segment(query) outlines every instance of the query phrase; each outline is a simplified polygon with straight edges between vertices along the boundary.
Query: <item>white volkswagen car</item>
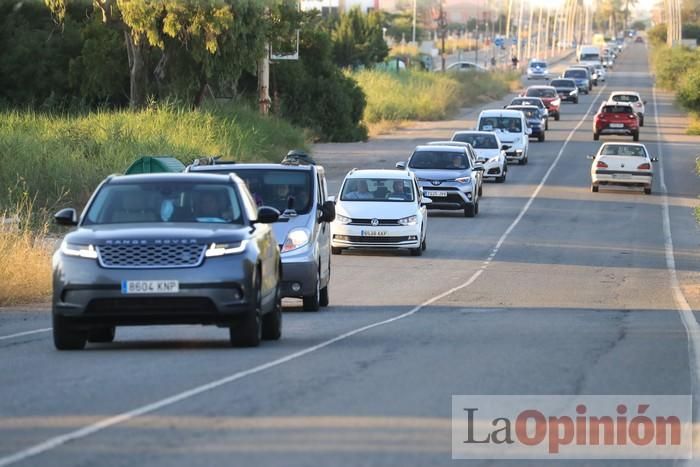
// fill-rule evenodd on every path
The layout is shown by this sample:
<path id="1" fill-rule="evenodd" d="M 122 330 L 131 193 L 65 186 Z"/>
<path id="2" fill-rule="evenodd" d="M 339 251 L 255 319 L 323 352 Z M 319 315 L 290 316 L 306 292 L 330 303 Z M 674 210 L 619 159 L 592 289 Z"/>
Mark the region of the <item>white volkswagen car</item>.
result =
<path id="1" fill-rule="evenodd" d="M 634 111 L 639 117 L 639 127 L 644 126 L 644 118 L 646 101 L 642 99 L 638 92 L 630 91 L 613 91 L 607 101 L 611 104 L 628 103 L 633 107 Z"/>
<path id="2" fill-rule="evenodd" d="M 426 205 L 432 201 L 424 197 L 413 174 L 405 170 L 362 170 L 354 169 L 345 176 L 336 203 L 336 216 L 331 226 L 331 246 L 333 254 L 340 254 L 345 248 L 372 248 L 409 249 L 413 256 L 420 256 L 426 248 L 427 224 L 428 219 Z"/>
<path id="3" fill-rule="evenodd" d="M 587 156 L 593 160 L 591 168 L 591 192 L 598 192 L 601 185 L 617 185 L 629 187 L 642 187 L 647 195 L 651 194 L 653 179 L 653 162 L 658 160 L 650 155 L 644 145 L 639 143 L 606 143 L 601 146 L 596 155 Z"/>
<path id="4" fill-rule="evenodd" d="M 453 142 L 461 142 L 470 144 L 474 151 L 477 157 L 477 162 L 482 163 L 484 167 L 483 178 L 494 178 L 497 183 L 502 183 L 506 181 L 507 173 L 508 170 L 506 156 L 506 150 L 510 149 L 510 146 L 502 143 L 495 132 L 477 131 L 458 131 L 453 134 L 452 139 Z"/>

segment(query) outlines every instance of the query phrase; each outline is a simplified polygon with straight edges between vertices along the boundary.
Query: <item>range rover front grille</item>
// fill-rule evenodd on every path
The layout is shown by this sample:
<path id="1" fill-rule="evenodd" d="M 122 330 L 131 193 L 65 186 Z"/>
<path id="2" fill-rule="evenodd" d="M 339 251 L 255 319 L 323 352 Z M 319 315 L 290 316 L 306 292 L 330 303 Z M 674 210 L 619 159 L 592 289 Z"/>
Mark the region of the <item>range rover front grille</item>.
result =
<path id="1" fill-rule="evenodd" d="M 164 268 L 197 267 L 202 263 L 206 246 L 194 243 L 182 244 L 149 244 L 127 245 L 103 245 L 97 247 L 100 266 L 107 268 Z"/>

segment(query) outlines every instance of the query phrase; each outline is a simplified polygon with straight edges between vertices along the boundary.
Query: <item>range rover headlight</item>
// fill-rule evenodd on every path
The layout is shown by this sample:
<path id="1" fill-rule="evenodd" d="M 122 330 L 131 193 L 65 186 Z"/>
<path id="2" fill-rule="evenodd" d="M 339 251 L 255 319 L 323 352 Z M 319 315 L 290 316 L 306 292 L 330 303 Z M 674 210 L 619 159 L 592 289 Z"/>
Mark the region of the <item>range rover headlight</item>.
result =
<path id="1" fill-rule="evenodd" d="M 310 239 L 310 235 L 307 229 L 302 228 L 298 228 L 290 231 L 287 236 L 281 250 L 282 253 L 295 250 L 300 248 L 308 244 Z"/>
<path id="2" fill-rule="evenodd" d="M 245 250 L 249 240 L 244 240 L 240 242 L 222 243 L 212 243 L 209 247 L 205 252 L 205 257 L 209 258 L 242 253 Z"/>
<path id="3" fill-rule="evenodd" d="M 398 222 L 401 225 L 405 226 L 409 226 L 416 225 L 417 221 L 417 215 L 412 215 L 414 216 L 410 216 L 399 219 Z"/>
<path id="4" fill-rule="evenodd" d="M 85 245 L 71 244 L 64 241 L 61 245 L 61 252 L 68 256 L 84 258 L 89 259 L 97 259 L 98 256 L 95 247 L 92 245 Z"/>

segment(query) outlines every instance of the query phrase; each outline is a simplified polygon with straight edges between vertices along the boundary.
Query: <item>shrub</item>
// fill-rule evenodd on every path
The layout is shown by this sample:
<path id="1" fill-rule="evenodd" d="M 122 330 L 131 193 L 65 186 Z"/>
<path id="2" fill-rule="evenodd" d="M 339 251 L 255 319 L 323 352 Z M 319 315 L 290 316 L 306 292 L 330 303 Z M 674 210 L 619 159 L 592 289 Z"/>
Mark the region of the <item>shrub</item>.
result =
<path id="1" fill-rule="evenodd" d="M 678 80 L 678 85 L 676 95 L 679 102 L 686 108 L 690 110 L 700 111 L 700 65 L 697 65 L 687 70 L 685 74 Z"/>
<path id="2" fill-rule="evenodd" d="M 658 85 L 663 88 L 670 89 L 675 89 L 683 75 L 700 60 L 700 52 L 682 47 L 675 47 L 671 48 L 663 47 L 659 47 L 654 51 L 653 61 Z"/>

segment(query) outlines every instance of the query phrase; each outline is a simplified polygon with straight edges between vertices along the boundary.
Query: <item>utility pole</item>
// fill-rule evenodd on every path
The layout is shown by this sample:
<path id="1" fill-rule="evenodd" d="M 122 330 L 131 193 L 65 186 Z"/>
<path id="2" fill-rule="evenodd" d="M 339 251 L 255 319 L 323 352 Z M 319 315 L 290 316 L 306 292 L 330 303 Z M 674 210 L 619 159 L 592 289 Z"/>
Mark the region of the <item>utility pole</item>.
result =
<path id="1" fill-rule="evenodd" d="M 528 62 L 531 57 L 532 49 L 531 45 L 532 41 L 532 28 L 534 9 L 532 4 L 532 0 L 529 0 L 529 18 L 527 31 L 527 43 L 526 54 L 523 58 Z"/>
<path id="2" fill-rule="evenodd" d="M 524 0 L 519 0 L 519 13 L 518 18 L 516 38 L 517 38 L 516 43 L 516 56 L 520 61 L 522 58 L 522 28 L 524 4 Z"/>
<path id="3" fill-rule="evenodd" d="M 440 5 L 438 25 L 439 27 L 441 39 L 441 70 L 445 73 L 445 52 L 446 26 L 447 26 L 443 4 L 443 0 L 440 0 Z"/>
<path id="4" fill-rule="evenodd" d="M 544 60 L 548 59 L 549 55 L 550 28 L 551 12 L 549 8 L 546 8 L 546 19 L 545 23 L 544 44 Z"/>
<path id="5" fill-rule="evenodd" d="M 415 45 L 416 41 L 416 33 L 417 13 L 417 0 L 413 0 L 413 8 L 412 29 L 412 41 Z"/>
<path id="6" fill-rule="evenodd" d="M 258 61 L 257 73 L 258 79 L 259 112 L 263 115 L 268 115 L 270 109 L 271 99 L 269 93 L 270 63 L 270 44 L 266 42 L 264 48 L 265 51 L 263 56 Z M 265 8 L 264 14 L 267 18 L 269 15 L 269 8 Z"/>
<path id="7" fill-rule="evenodd" d="M 539 10 L 537 31 L 537 35 L 536 52 L 535 54 L 538 59 L 541 58 L 540 52 L 541 48 L 542 23 L 543 17 L 543 7 L 540 3 Z"/>

